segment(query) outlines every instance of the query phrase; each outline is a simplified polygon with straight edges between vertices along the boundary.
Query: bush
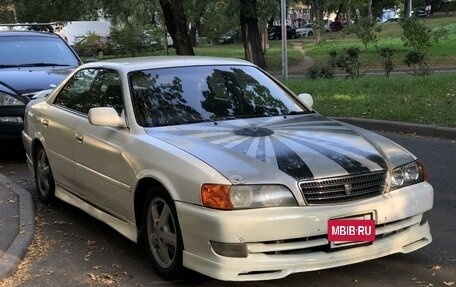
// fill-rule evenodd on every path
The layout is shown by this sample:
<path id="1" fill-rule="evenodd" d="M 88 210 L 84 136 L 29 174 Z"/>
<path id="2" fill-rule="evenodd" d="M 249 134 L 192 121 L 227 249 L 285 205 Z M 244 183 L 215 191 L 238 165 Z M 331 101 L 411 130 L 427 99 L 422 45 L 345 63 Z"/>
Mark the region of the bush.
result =
<path id="1" fill-rule="evenodd" d="M 378 53 L 383 59 L 383 65 L 385 72 L 385 74 L 388 78 L 393 68 L 394 70 L 394 65 L 393 60 L 392 58 L 394 53 L 393 49 L 389 48 L 380 48 L 379 50 L 378 48 Z"/>
<path id="2" fill-rule="evenodd" d="M 409 51 L 405 56 L 405 61 L 404 61 L 407 66 L 412 68 L 415 74 L 422 75 L 426 75 L 430 73 L 429 67 L 428 66 L 425 60 L 426 58 L 425 54 L 423 52 L 415 51 Z"/>
<path id="3" fill-rule="evenodd" d="M 334 73 L 333 69 L 329 66 L 319 65 L 315 65 L 310 67 L 306 75 L 306 77 L 313 80 L 321 78 L 324 78 L 329 79 L 334 77 Z"/>
<path id="4" fill-rule="evenodd" d="M 330 64 L 333 68 L 337 67 L 344 71 L 348 74 L 346 78 L 352 78 L 352 79 L 361 77 L 360 71 L 359 52 L 360 54 L 359 48 L 355 47 L 350 47 L 342 50 L 342 54 L 338 54 L 336 51 L 332 51 L 329 53 L 330 59 Z"/>

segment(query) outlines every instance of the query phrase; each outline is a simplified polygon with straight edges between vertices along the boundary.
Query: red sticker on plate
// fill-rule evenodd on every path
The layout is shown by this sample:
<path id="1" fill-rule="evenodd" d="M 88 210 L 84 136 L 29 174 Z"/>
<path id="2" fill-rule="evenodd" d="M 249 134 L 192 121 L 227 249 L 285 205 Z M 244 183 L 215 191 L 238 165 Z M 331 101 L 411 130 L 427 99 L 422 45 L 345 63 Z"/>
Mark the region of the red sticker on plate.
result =
<path id="1" fill-rule="evenodd" d="M 347 242 L 371 242 L 375 241 L 375 220 L 364 220 L 342 219 L 334 219 L 328 221 L 328 241 Z"/>

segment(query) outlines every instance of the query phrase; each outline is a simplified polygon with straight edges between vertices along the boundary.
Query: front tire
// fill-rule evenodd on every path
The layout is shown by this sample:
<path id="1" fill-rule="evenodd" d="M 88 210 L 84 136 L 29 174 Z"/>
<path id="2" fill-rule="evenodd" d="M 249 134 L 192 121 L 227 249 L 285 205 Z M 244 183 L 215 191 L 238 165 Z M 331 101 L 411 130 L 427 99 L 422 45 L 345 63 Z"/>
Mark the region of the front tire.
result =
<path id="1" fill-rule="evenodd" d="M 51 203 L 54 199 L 55 189 L 55 184 L 50 164 L 49 163 L 46 152 L 42 146 L 41 146 L 36 149 L 34 160 L 34 166 L 36 187 L 38 192 L 39 197 L 43 203 L 47 204 Z"/>
<path id="2" fill-rule="evenodd" d="M 174 203 L 166 191 L 162 188 L 151 190 L 152 194 L 147 201 L 143 215 L 144 230 L 143 235 L 150 258 L 155 269 L 160 276 L 167 280 L 172 280 L 182 275 L 183 267 L 182 262 L 183 242 Z"/>

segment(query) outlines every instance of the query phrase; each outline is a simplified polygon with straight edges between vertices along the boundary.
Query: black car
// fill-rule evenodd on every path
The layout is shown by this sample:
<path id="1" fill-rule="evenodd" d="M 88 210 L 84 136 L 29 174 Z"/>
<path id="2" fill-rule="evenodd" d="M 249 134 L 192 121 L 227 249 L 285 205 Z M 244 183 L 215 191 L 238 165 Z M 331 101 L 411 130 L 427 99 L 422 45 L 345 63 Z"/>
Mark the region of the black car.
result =
<path id="1" fill-rule="evenodd" d="M 20 139 L 21 132 L 23 128 L 23 122 L 25 106 L 30 100 L 33 95 L 39 91 L 54 88 L 69 74 L 71 70 L 80 65 L 82 61 L 69 45 L 59 36 L 51 32 L 21 31 L 0 30 L 0 139 Z"/>
<path id="2" fill-rule="evenodd" d="M 275 26 L 269 26 L 268 29 L 268 39 L 271 40 L 279 40 L 282 38 L 282 34 L 281 26 Z M 287 25 L 287 39 L 295 39 L 297 38 L 297 34 L 295 29 L 290 26 Z"/>
<path id="3" fill-rule="evenodd" d="M 221 44 L 228 44 L 235 43 L 239 42 L 241 38 L 240 35 L 239 31 L 232 30 L 234 31 L 230 31 L 224 34 L 218 38 L 218 43 Z"/>

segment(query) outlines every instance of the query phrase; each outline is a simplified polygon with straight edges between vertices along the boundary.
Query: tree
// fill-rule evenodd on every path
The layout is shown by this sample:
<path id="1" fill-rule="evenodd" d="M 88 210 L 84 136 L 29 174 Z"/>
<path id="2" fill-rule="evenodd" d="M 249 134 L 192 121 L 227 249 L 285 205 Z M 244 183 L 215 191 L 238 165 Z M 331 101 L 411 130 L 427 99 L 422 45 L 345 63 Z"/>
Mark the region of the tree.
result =
<path id="1" fill-rule="evenodd" d="M 197 46 L 197 35 L 200 31 L 202 26 L 202 20 L 205 16 L 208 9 L 208 4 L 206 0 L 185 0 L 184 3 L 185 12 L 190 22 L 190 26 L 189 35 L 192 46 Z"/>
<path id="2" fill-rule="evenodd" d="M 16 20 L 16 15 L 15 8 L 11 0 L 0 0 L 0 23 L 14 23 Z"/>
<path id="3" fill-rule="evenodd" d="M 176 55 L 194 55 L 194 52 L 189 35 L 187 30 L 188 24 L 184 10 L 184 8 L 181 0 L 159 0 L 160 5 L 162 8 L 164 18 L 167 29 L 173 40 L 173 43 L 176 49 Z"/>
<path id="4" fill-rule="evenodd" d="M 15 7 L 18 22 L 51 22 L 60 21 L 62 22 L 76 20 L 95 20 L 99 18 L 98 9 L 101 5 L 100 0 L 82 0 L 78 1 L 70 0 L 62 0 L 58 1 L 54 0 L 42 0 L 38 1 L 22 0 L 13 0 L 15 1 L 10 1 Z"/>
<path id="5" fill-rule="evenodd" d="M 408 18 L 404 18 L 399 22 L 403 30 L 403 35 L 401 38 L 405 46 L 413 49 L 406 54 L 405 63 L 414 70 L 416 74 L 425 75 L 429 73 L 428 66 L 426 60 L 427 54 L 427 50 L 441 39 L 448 37 L 448 31 L 442 28 L 434 30 L 427 27 L 419 20 L 415 17 L 410 17 Z"/>
<path id="6" fill-rule="evenodd" d="M 311 6 L 315 18 L 314 21 L 316 27 L 315 34 L 315 40 L 318 45 L 321 42 L 322 38 L 322 33 L 324 25 L 323 20 L 323 16 L 325 8 L 325 1 L 323 0 L 310 0 L 309 3 Z"/>
<path id="7" fill-rule="evenodd" d="M 262 48 L 259 30 L 258 27 L 258 18 L 257 13 L 256 0 L 240 0 L 240 21 L 241 29 L 245 52 L 245 58 L 249 61 L 257 65 L 262 68 L 266 68 L 266 64 Z"/>

